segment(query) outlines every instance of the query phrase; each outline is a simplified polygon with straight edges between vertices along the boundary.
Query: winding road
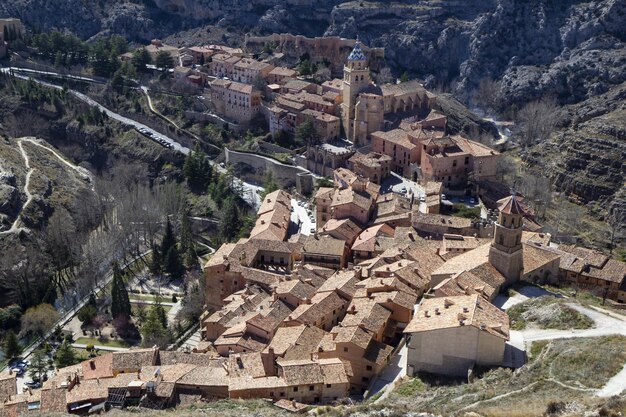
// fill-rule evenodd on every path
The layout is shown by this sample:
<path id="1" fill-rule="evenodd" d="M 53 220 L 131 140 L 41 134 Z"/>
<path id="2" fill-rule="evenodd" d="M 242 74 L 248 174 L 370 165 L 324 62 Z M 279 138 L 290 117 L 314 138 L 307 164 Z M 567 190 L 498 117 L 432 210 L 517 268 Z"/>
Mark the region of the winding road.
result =
<path id="1" fill-rule="evenodd" d="M 93 107 L 97 108 L 112 119 L 136 129 L 144 129 L 151 133 L 154 138 L 162 139 L 172 146 L 172 149 L 186 155 L 190 154 L 190 149 L 184 146 L 173 139 L 141 123 L 112 111 L 86 95 L 75 90 L 69 89 L 68 92 L 78 99 Z M 0 68 L 0 72 L 11 75 L 14 77 L 25 80 L 32 80 L 41 85 L 51 88 L 62 90 L 62 86 L 45 81 L 40 80 L 32 77 L 37 74 L 46 75 L 53 75 L 62 78 L 68 78 L 67 75 L 49 72 L 33 70 L 27 70 L 15 67 Z M 242 189 L 242 198 L 255 209 L 260 208 L 261 201 L 260 194 L 264 191 L 263 187 L 258 186 L 245 182 L 240 179 L 235 177 L 233 181 L 233 186 L 237 186 Z M 225 173 L 226 169 L 211 161 L 211 164 L 221 173 Z M 28 72 L 28 76 L 20 74 L 22 72 Z M 84 77 L 79 77 L 89 81 L 91 79 Z M 76 76 L 71 77 L 76 79 Z"/>

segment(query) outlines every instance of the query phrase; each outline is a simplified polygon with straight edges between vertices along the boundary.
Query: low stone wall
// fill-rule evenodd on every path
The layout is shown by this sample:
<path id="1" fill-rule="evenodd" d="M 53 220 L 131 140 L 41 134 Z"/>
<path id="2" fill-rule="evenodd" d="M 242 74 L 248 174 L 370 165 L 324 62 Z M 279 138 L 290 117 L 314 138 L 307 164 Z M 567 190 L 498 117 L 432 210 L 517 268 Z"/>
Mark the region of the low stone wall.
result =
<path id="1" fill-rule="evenodd" d="M 295 166 L 282 163 L 269 157 L 252 153 L 231 150 L 224 148 L 226 162 L 230 164 L 236 164 L 240 163 L 245 164 L 261 172 L 271 171 L 274 179 L 277 183 L 286 188 L 295 186 L 298 192 L 302 194 L 311 194 L 313 187 L 313 176 L 308 170 Z"/>

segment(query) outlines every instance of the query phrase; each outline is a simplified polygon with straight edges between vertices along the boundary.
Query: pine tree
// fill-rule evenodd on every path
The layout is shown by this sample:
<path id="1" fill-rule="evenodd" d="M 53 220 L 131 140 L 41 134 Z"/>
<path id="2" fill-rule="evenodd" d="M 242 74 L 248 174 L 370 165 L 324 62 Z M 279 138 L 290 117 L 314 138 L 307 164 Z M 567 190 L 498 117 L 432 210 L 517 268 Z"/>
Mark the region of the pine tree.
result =
<path id="1" fill-rule="evenodd" d="M 31 363 L 29 369 L 29 375 L 32 380 L 37 381 L 41 381 L 46 375 L 46 371 L 48 367 L 46 353 L 43 349 L 39 349 L 34 351 L 31 358 Z"/>
<path id="2" fill-rule="evenodd" d="M 183 255 L 185 265 L 189 268 L 193 268 L 197 266 L 197 256 L 193 240 L 193 236 L 190 225 L 187 213 L 183 213 L 181 220 L 181 232 L 180 251 Z"/>
<path id="3" fill-rule="evenodd" d="M 170 248 L 176 246 L 176 240 L 170 220 L 167 218 L 166 226 L 161 245 L 160 251 L 161 255 L 165 258 L 169 252 Z"/>
<path id="4" fill-rule="evenodd" d="M 184 271 L 184 267 L 180 258 L 180 255 L 176 246 L 172 246 L 168 251 L 165 257 L 164 262 L 164 271 L 170 274 L 171 278 L 177 279 L 182 278 Z"/>
<path id="5" fill-rule="evenodd" d="M 79 362 L 79 360 L 76 355 L 74 351 L 68 342 L 64 341 L 58 349 L 56 353 L 55 361 L 58 368 L 61 368 L 73 365 Z"/>
<path id="6" fill-rule="evenodd" d="M 113 267 L 113 278 L 111 294 L 111 314 L 114 319 L 120 316 L 130 317 L 131 313 L 131 307 L 126 287 L 123 278 L 122 273 L 117 262 L 114 262 Z"/>
<path id="7" fill-rule="evenodd" d="M 157 309 L 151 308 L 146 320 L 141 329 L 143 341 L 142 342 L 143 346 L 150 347 L 156 345 L 163 348 L 167 346 L 171 339 L 171 335 L 168 329 L 163 325 Z"/>
<path id="8" fill-rule="evenodd" d="M 236 205 L 233 197 L 228 197 L 225 201 L 223 207 L 222 216 L 222 220 L 219 227 L 221 236 L 223 240 L 229 241 L 238 235 L 240 221 L 240 217 L 239 212 Z"/>
<path id="9" fill-rule="evenodd" d="M 151 307 L 155 310 L 161 324 L 165 329 L 168 325 L 167 314 L 162 304 L 162 299 L 160 295 L 156 297 L 155 304 Z"/>
<path id="10" fill-rule="evenodd" d="M 199 192 L 205 192 L 212 179 L 212 174 L 213 174 L 211 165 L 207 156 L 202 150 L 198 143 L 195 148 L 195 149 L 186 156 L 183 167 L 183 172 L 192 191 Z"/>
<path id="11" fill-rule="evenodd" d="M 9 330 L 5 335 L 4 346 L 4 354 L 7 359 L 11 359 L 19 356 L 22 350 L 21 346 L 20 346 L 16 335 L 13 330 Z"/>
<path id="12" fill-rule="evenodd" d="M 160 275 L 162 272 L 162 262 L 160 250 L 158 245 L 154 244 L 152 247 L 152 257 L 151 262 L 149 267 L 150 271 L 153 275 Z"/>

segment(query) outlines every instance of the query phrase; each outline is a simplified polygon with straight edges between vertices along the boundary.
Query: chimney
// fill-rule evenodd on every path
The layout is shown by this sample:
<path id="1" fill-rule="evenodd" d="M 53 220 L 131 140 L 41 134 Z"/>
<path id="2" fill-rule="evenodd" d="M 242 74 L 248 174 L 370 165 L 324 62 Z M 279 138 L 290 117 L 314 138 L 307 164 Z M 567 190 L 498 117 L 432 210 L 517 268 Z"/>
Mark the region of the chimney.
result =
<path id="1" fill-rule="evenodd" d="M 424 317 L 428 318 L 429 316 L 430 318 L 430 314 L 428 310 L 425 310 L 424 313 Z"/>
<path id="2" fill-rule="evenodd" d="M 441 314 L 439 309 L 438 307 L 434 309 L 436 315 L 440 315 Z"/>

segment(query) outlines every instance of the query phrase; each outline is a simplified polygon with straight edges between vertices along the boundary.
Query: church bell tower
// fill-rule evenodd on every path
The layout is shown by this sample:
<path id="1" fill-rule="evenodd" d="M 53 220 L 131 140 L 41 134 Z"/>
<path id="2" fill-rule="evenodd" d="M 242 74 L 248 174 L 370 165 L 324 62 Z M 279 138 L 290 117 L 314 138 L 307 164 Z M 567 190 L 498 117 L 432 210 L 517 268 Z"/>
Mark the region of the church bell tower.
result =
<path id="1" fill-rule="evenodd" d="M 359 93 L 369 86 L 371 81 L 369 68 L 366 66 L 367 61 L 361 47 L 361 43 L 358 39 L 344 66 L 343 89 L 343 101 L 341 108 L 342 121 L 345 133 L 348 140 L 354 141 L 354 119 L 355 107 Z"/>
<path id="2" fill-rule="evenodd" d="M 523 250 L 521 242 L 522 233 L 523 219 L 525 212 L 519 201 L 517 196 L 512 195 L 498 201 L 499 217 L 494 230 L 494 235 L 489 254 L 489 261 L 506 279 L 505 287 L 518 281 L 523 272 Z"/>

